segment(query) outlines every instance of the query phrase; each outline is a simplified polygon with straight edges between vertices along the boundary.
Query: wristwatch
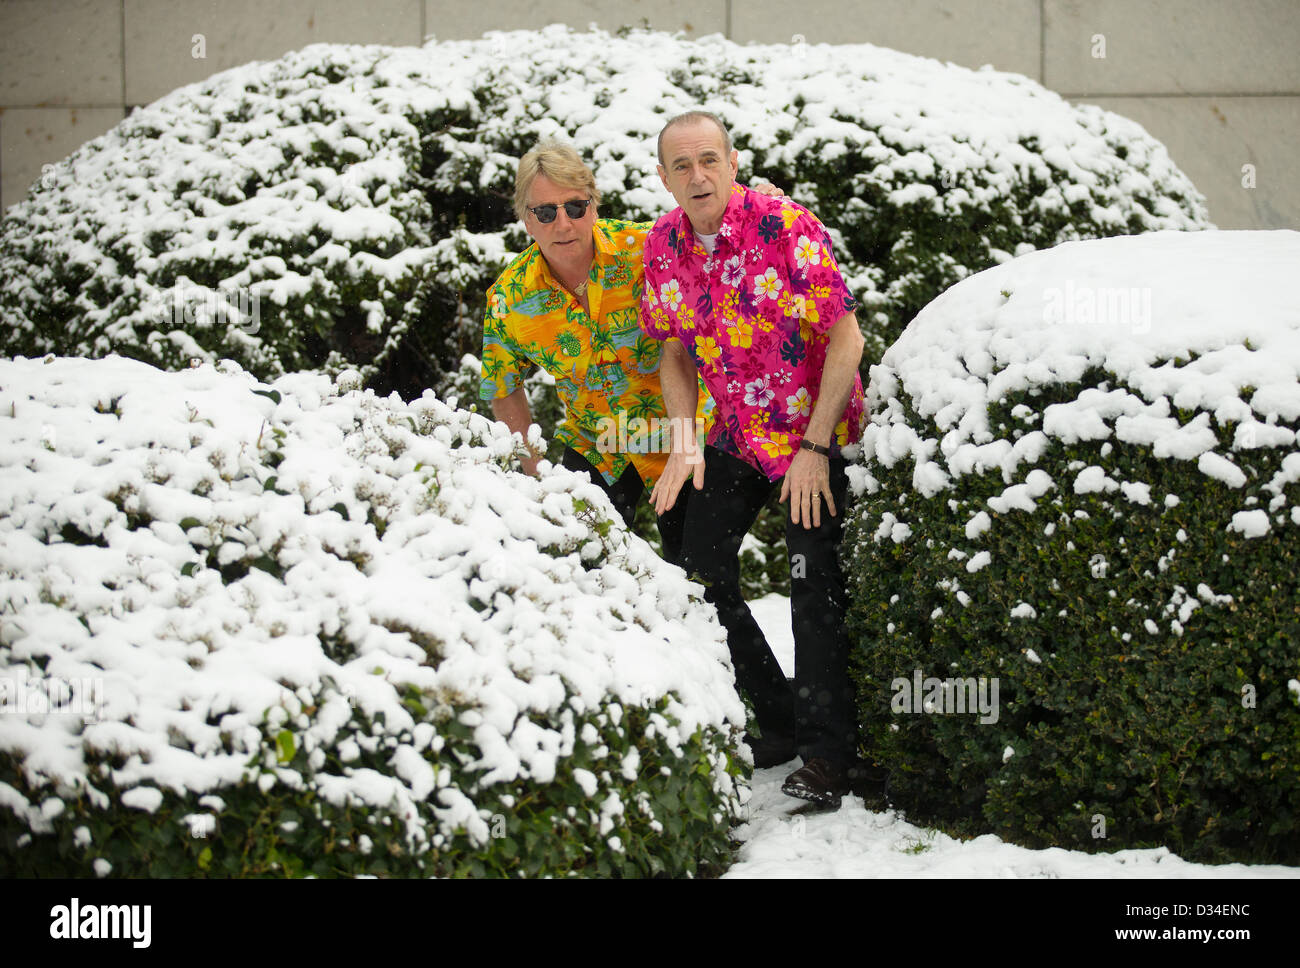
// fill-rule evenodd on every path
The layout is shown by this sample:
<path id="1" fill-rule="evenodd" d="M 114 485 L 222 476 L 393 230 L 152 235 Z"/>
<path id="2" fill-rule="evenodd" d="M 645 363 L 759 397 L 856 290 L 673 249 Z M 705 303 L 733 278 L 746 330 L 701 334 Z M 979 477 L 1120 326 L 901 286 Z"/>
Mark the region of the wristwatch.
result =
<path id="1" fill-rule="evenodd" d="M 817 445 L 805 437 L 800 441 L 800 449 L 809 450 L 814 452 L 823 456 L 829 457 L 831 452 L 828 446 Z"/>

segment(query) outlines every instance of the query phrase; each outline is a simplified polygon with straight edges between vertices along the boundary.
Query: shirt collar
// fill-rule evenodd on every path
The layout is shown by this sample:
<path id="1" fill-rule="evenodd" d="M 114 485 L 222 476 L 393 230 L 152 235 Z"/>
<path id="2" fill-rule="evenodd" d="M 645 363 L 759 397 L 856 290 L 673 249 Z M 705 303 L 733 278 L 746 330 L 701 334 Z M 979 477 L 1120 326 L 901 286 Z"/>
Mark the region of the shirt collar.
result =
<path id="1" fill-rule="evenodd" d="M 613 232 L 604 230 L 599 221 L 593 226 L 594 248 L 593 262 L 604 265 L 614 262 L 618 251 L 618 246 L 613 236 Z"/>
<path id="2" fill-rule="evenodd" d="M 600 227 L 600 219 L 593 227 L 593 265 L 608 265 L 613 261 L 617 251 L 616 242 Z M 538 248 L 537 256 L 530 267 L 530 278 L 526 284 L 533 288 L 547 287 L 557 289 L 563 288 L 550 270 L 549 265 Z M 533 246 L 538 246 L 534 241 Z"/>
<path id="3" fill-rule="evenodd" d="M 749 206 L 747 198 L 748 188 L 740 183 L 734 183 L 731 194 L 723 214 L 722 225 L 727 228 L 727 232 L 722 233 L 720 228 L 721 237 L 725 238 L 730 237 L 734 238 L 744 216 L 744 212 Z"/>

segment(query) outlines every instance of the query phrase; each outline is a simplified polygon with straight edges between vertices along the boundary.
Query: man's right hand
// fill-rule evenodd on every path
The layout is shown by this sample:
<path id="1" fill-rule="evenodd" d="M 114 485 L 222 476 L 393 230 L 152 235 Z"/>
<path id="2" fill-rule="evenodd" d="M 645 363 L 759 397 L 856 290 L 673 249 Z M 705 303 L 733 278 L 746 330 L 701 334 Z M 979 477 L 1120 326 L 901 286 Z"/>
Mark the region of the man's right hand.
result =
<path id="1" fill-rule="evenodd" d="M 492 405 L 494 416 L 506 425 L 512 433 L 519 434 L 523 441 L 527 456 L 520 455 L 520 461 L 523 472 L 534 477 L 538 476 L 539 461 L 545 457 L 545 450 L 534 453 L 529 445 L 529 432 L 532 421 L 531 413 L 524 388 L 521 386 L 505 397 L 494 399 Z"/>
<path id="2" fill-rule="evenodd" d="M 684 450 L 675 449 L 669 456 L 664 471 L 656 482 L 650 496 L 651 502 L 658 516 L 673 508 L 683 483 L 691 479 L 696 490 L 702 490 L 704 480 L 704 465 L 703 452 L 694 448 L 689 454 Z"/>
<path id="3" fill-rule="evenodd" d="M 677 338 L 665 341 L 659 370 L 666 410 L 670 416 L 671 448 L 666 466 L 651 492 L 651 501 L 657 514 L 661 515 L 673 507 L 682 485 L 691 477 L 697 490 L 703 489 L 704 467 L 700 422 L 696 415 L 698 394 L 698 372 L 694 361 Z"/>

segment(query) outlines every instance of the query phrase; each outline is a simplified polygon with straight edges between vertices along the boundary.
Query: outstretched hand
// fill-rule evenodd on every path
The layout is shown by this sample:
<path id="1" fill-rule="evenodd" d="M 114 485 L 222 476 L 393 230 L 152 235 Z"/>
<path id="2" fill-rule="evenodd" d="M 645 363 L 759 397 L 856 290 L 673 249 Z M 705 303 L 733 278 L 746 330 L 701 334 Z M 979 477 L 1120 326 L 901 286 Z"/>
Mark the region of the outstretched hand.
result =
<path id="1" fill-rule="evenodd" d="M 650 499 L 657 515 L 661 515 L 672 508 L 684 483 L 690 478 L 696 490 L 702 490 L 704 479 L 704 465 L 703 454 L 696 449 L 690 461 L 686 452 L 675 449 L 669 456 L 664 471 L 656 482 L 651 492 Z"/>

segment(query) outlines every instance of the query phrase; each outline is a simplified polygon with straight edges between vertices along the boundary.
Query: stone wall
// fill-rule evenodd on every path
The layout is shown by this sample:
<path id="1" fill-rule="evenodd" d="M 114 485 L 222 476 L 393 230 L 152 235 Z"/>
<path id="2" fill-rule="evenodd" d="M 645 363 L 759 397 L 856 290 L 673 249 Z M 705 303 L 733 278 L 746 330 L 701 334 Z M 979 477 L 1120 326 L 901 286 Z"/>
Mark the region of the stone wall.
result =
<path id="1" fill-rule="evenodd" d="M 689 38 L 720 32 L 741 43 L 872 43 L 977 68 L 986 64 L 1027 75 L 1074 101 L 1095 103 L 1136 120 L 1167 145 L 1175 161 L 1207 196 L 1211 215 L 1220 228 L 1300 228 L 1300 180 L 1293 175 L 1300 150 L 1300 0 L 798 0 L 553 0 L 549 4 L 512 0 L 364 0 L 0 0 L 0 206 L 13 205 L 41 175 L 42 169 L 117 123 L 134 106 L 151 102 L 173 89 L 250 60 L 273 58 L 316 41 L 417 45 L 423 37 L 474 38 L 488 30 L 540 27 L 553 22 L 613 29 L 629 24 L 681 32 Z"/>

